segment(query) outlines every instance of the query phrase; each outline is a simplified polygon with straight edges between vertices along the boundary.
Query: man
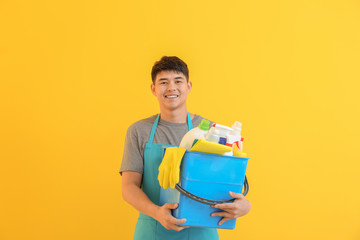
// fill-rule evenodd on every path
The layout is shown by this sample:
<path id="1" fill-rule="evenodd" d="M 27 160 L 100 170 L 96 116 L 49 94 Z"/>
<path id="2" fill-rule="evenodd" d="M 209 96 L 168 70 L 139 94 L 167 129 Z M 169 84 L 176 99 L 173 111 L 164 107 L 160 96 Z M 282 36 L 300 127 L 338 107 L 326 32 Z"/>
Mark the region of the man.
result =
<path id="1" fill-rule="evenodd" d="M 176 219 L 171 214 L 171 209 L 177 209 L 177 204 L 169 203 L 159 206 L 160 187 L 157 178 L 158 168 L 162 160 L 164 146 L 178 146 L 182 138 L 192 125 L 197 126 L 203 118 L 198 115 L 188 113 L 186 103 L 187 96 L 191 90 L 193 84 L 189 80 L 189 72 L 186 63 L 177 57 L 169 57 L 163 56 L 161 60 L 155 63 L 152 69 L 152 77 L 151 92 L 157 97 L 160 108 L 160 114 L 139 121 L 130 126 L 127 132 L 125 143 L 123 159 L 120 171 L 122 175 L 122 193 L 124 200 L 140 212 L 135 232 L 134 239 L 145 239 L 150 240 L 161 239 L 188 239 L 207 240 L 218 239 L 217 230 L 212 228 L 197 228 L 178 226 L 185 223 L 187 219 Z M 214 206 L 225 211 L 212 214 L 212 216 L 223 216 L 219 226 L 225 221 L 247 214 L 250 209 L 250 202 L 240 193 L 230 193 L 231 197 L 236 198 L 235 202 Z"/>

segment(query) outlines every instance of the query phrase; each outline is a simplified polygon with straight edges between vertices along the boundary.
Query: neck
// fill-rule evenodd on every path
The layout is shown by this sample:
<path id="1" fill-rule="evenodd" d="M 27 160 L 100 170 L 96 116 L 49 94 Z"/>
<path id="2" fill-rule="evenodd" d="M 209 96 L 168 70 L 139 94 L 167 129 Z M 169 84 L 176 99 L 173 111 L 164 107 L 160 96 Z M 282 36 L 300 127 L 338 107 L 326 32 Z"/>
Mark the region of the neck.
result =
<path id="1" fill-rule="evenodd" d="M 164 109 L 160 109 L 161 116 L 160 117 L 162 120 L 175 123 L 186 123 L 187 121 L 187 109 L 186 107 L 184 108 L 172 110 Z"/>

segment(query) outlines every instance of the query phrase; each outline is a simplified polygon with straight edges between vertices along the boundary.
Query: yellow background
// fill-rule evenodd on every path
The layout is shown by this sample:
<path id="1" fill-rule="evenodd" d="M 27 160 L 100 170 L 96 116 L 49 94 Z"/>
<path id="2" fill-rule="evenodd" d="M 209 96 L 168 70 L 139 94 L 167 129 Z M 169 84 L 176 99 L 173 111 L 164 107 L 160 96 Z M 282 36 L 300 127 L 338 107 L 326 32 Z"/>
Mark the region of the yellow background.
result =
<path id="1" fill-rule="evenodd" d="M 253 1 L 117 1 L 113 0 L 95 1 L 33 1 L 1 0 L 0 5 L 0 167 L 0 239 L 8 240 L 19 239 L 131 239 L 138 213 L 121 198 L 121 178 L 119 174 L 126 128 L 133 122 L 159 112 L 157 102 L 150 92 L 150 71 L 154 62 L 164 55 L 177 55 L 188 63 L 193 88 L 188 100 L 189 111 L 228 126 L 237 119 L 243 123 L 244 149 L 250 156 L 247 174 L 250 185 L 249 199 L 252 203 L 252 211 L 238 220 L 236 230 L 219 230 L 221 239 L 324 239 L 351 240 L 360 239 L 360 160 L 359 153 L 360 93 L 360 2 L 355 0 Z"/>

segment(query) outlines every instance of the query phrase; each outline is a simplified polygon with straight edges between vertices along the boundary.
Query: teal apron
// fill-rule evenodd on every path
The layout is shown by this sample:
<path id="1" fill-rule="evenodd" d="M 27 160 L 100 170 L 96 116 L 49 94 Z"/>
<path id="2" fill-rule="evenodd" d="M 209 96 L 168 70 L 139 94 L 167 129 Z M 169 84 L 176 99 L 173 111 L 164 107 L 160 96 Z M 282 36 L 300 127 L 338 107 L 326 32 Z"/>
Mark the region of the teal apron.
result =
<path id="1" fill-rule="evenodd" d="M 178 232 L 174 230 L 167 230 L 157 221 L 150 216 L 140 213 L 136 226 L 134 237 L 134 240 L 219 240 L 217 229 L 211 228 L 199 228 L 193 227 L 187 228 Z M 160 116 L 159 113 L 152 127 L 149 139 L 145 146 L 144 155 L 144 172 L 142 182 L 142 189 L 152 202 L 159 206 L 160 194 L 160 186 L 157 179 L 158 175 L 158 168 L 163 158 L 165 147 L 169 147 L 174 145 L 158 144 L 153 144 L 153 141 Z M 187 115 L 188 130 L 192 130 L 192 122 L 189 113 Z"/>

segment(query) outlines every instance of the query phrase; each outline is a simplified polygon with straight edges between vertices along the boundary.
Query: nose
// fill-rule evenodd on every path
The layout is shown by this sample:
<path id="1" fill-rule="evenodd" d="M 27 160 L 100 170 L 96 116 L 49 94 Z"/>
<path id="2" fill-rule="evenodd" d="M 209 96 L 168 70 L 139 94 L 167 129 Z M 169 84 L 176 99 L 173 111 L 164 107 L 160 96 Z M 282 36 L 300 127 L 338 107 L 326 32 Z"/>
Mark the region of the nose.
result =
<path id="1" fill-rule="evenodd" d="M 168 89 L 166 90 L 171 91 L 175 91 L 176 90 L 176 86 L 175 82 L 171 81 L 170 81 L 168 85 Z"/>

